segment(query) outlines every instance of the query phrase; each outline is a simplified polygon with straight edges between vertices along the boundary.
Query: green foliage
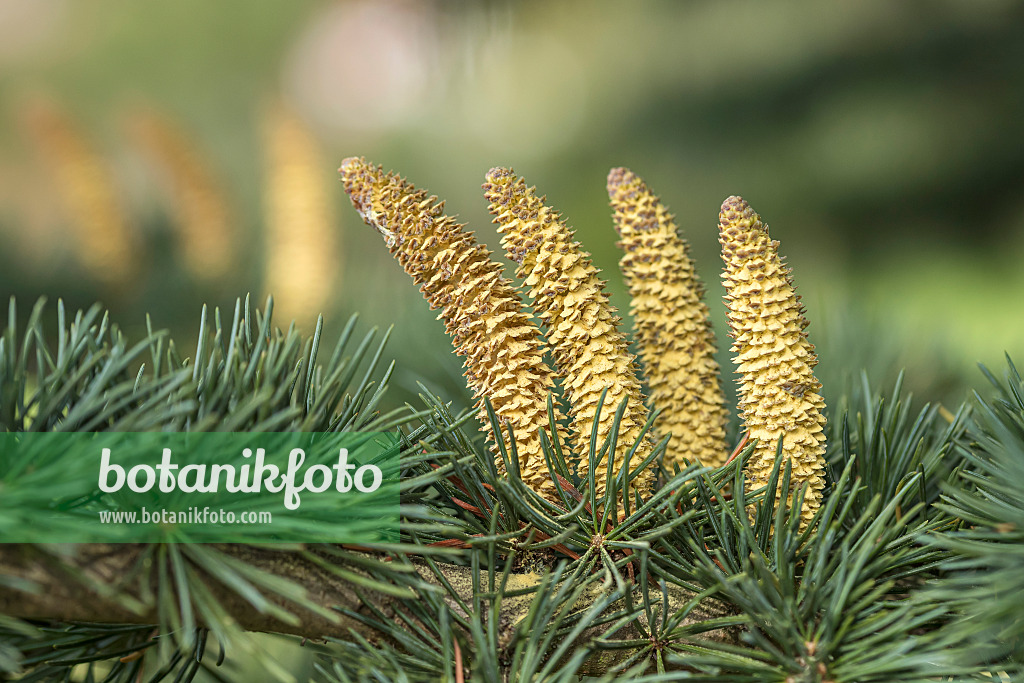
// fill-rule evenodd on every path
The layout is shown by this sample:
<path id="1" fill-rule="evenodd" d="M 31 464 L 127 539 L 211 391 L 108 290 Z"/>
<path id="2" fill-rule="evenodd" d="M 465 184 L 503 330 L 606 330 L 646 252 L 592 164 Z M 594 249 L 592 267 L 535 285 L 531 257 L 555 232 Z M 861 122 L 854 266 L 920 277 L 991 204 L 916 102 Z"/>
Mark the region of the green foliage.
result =
<path id="1" fill-rule="evenodd" d="M 371 381 L 380 363 L 384 340 L 373 349 L 375 332 L 368 333 L 349 357 L 344 355 L 353 338 L 356 318 L 351 318 L 326 364 L 318 365 L 322 318 L 312 338 L 304 338 L 292 326 L 286 333 L 271 326 L 272 299 L 264 311 L 253 310 L 248 300 L 236 302 L 231 325 L 224 325 L 218 308 L 211 323 L 204 305 L 200 322 L 199 338 L 194 357 L 183 359 L 176 345 L 165 333 L 151 330 L 145 339 L 130 346 L 122 333 L 96 305 L 83 314 L 80 310 L 69 324 L 62 301 L 57 306 L 56 352 L 49 349 L 42 321 L 45 301 L 37 301 L 23 335 L 19 336 L 16 321 L 16 303 L 10 299 L 9 322 L 0 341 L 0 424 L 2 431 L 312 431 L 372 430 L 376 427 L 374 414 L 392 370 L 389 366 L 379 382 Z M 351 391 L 361 362 L 369 360 L 360 383 Z M 148 354 L 151 367 L 140 361 Z"/>
<path id="2" fill-rule="evenodd" d="M 68 319 L 59 305 L 55 350 L 46 343 L 40 303 L 21 334 L 10 323 L 0 339 L 0 425 L 6 430 L 307 430 L 398 429 L 402 430 L 401 541 L 356 549 L 321 544 L 274 549 L 320 567 L 357 592 L 361 605 L 330 609 L 287 575 L 256 568 L 216 545 L 160 544 L 143 545 L 123 582 L 113 586 L 77 572 L 71 579 L 136 611 L 155 606 L 160 622 L 152 625 L 64 624 L 0 618 L 0 670 L 34 681 L 85 675 L 81 680 L 187 680 L 201 671 L 225 680 L 217 659 L 251 659 L 267 673 L 288 675 L 241 631 L 202 578 L 213 576 L 229 593 L 287 624 L 298 624 L 301 614 L 353 620 L 365 629 L 305 646 L 316 656 L 315 678 L 324 682 L 454 680 L 460 666 L 468 681 L 572 681 L 589 674 L 599 680 L 857 682 L 975 680 L 1017 674 L 1022 662 L 1024 526 L 1024 385 L 1012 365 L 996 400 L 977 398 L 973 414 L 964 406 L 948 421 L 937 406 L 913 411 L 898 379 L 885 399 L 873 393 L 866 380 L 845 398 L 833 426 L 831 461 L 836 469 L 823 505 L 809 526 L 799 525 L 800 492 L 777 503 L 772 492 L 792 474 L 780 464 L 764 489 L 744 490 L 743 467 L 751 446 L 719 470 L 692 465 L 668 474 L 650 498 L 630 500 L 620 519 L 611 518 L 615 496 L 644 462 L 611 474 L 603 498 L 592 476 L 580 480 L 565 466 L 564 443 L 543 444 L 558 486 L 558 503 L 539 498 L 518 476 L 514 435 L 507 433 L 498 455 L 509 475 L 502 475 L 476 430 L 475 417 L 423 389 L 423 406 L 379 413 L 390 367 L 380 374 L 382 351 L 372 332 L 356 343 L 352 321 L 326 363 L 318 359 L 320 332 L 310 338 L 273 328 L 268 311 L 251 311 L 247 302 L 237 305 L 230 325 L 204 312 L 195 360 L 183 359 L 167 336 L 154 331 L 132 346 L 96 308 Z M 70 569 L 66 548 L 25 546 L 26 558 Z M 615 432 L 607 444 L 590 439 L 591 474 L 617 445 Z M 33 590 L 33 583 L 0 576 L 2 591 Z M 129 597 L 128 587 L 144 585 L 154 588 Z M 7 487 L 20 475 L 5 472 Z"/>
<path id="3" fill-rule="evenodd" d="M 391 429 L 409 416 L 380 415 L 377 409 L 392 368 L 377 380 L 384 341 L 375 344 L 375 331 L 367 334 L 350 353 L 356 320 L 350 320 L 327 363 L 318 362 L 321 322 L 312 338 L 304 338 L 292 328 L 285 333 L 271 325 L 272 300 L 263 311 L 253 311 L 248 302 L 237 302 L 230 327 L 225 326 L 216 310 L 211 325 L 204 307 L 195 358 L 182 359 L 173 341 L 152 329 L 144 340 L 131 346 L 98 307 L 77 313 L 69 325 L 62 303 L 57 305 L 56 351 L 49 348 L 42 321 L 44 302 L 36 303 L 23 335 L 16 330 L 15 301 L 11 299 L 8 325 L 0 339 L 0 427 L 5 431 L 335 431 Z M 109 634 L 104 626 L 86 627 L 79 635 L 88 648 L 71 650 L 80 641 L 70 637 L 57 649 L 46 631 L 27 633 L 21 625 L 4 625 L 9 635 L 20 634 L 15 650 L 24 654 L 20 659 L 7 653 L 12 646 L 6 641 L 0 662 L 8 673 L 36 665 L 32 673 L 63 671 L 76 663 L 106 660 L 160 644 L 167 677 L 197 670 L 207 632 L 197 625 L 204 622 L 223 646 L 240 640 L 237 626 L 201 580 L 209 575 L 260 611 L 294 624 L 298 608 L 333 620 L 336 615 L 287 578 L 248 566 L 215 546 L 196 544 L 152 544 L 141 547 L 123 585 L 154 583 L 159 589 L 142 602 L 77 572 L 82 588 L 117 597 L 125 608 L 138 611 L 154 603 L 160 615 L 159 633 L 177 635 L 153 641 L 137 629 Z M 33 469 L 4 468 L 0 482 L 6 494 L 0 510 L 0 529 L 15 524 L 39 524 L 44 517 L 23 514 L 18 501 L 29 509 L 53 498 L 51 468 L 75 467 L 62 456 L 38 462 Z M 71 569 L 60 546 L 33 546 L 25 549 L 30 558 Z M 113 666 L 109 680 L 134 680 L 139 665 Z M 310 532 L 322 530 L 323 518 L 304 518 Z M 32 585 L 5 587 L 32 591 Z M 302 550 L 278 545 L 280 552 Z M 140 361 L 148 352 L 151 368 Z M 96 523 L 82 516 L 78 524 Z"/>
<path id="4" fill-rule="evenodd" d="M 904 373 L 900 372 L 888 399 L 872 392 L 866 372 L 862 372 L 859 383 L 853 385 L 851 393 L 840 401 L 841 419 L 834 421 L 830 442 L 833 446 L 831 460 L 838 468 L 852 464 L 854 476 L 859 477 L 863 485 L 854 493 L 856 510 L 861 513 L 871 504 L 876 495 L 888 502 L 912 483 L 916 488 L 911 500 L 925 504 L 934 503 L 939 497 L 941 485 L 961 462 L 962 454 L 952 446 L 962 437 L 969 410 L 964 406 L 943 425 L 939 405 L 926 404 L 914 417 L 911 410 L 911 397 L 902 398 Z"/>
<path id="5" fill-rule="evenodd" d="M 974 628 L 969 634 L 974 655 L 978 660 L 1009 656 L 1019 666 L 1024 664 L 1024 555 L 1024 384 L 1014 364 L 1007 358 L 1008 368 L 1002 383 L 986 369 L 981 369 L 999 392 L 993 400 L 977 396 L 976 421 L 969 438 L 960 447 L 966 462 L 955 486 L 947 486 L 940 508 L 964 522 L 962 528 L 933 538 L 932 543 L 953 552 L 944 567 L 950 576 L 933 587 L 932 599 L 955 605 Z"/>
<path id="6" fill-rule="evenodd" d="M 852 479 L 852 462 L 837 482 L 827 502 L 808 529 L 799 532 L 799 516 L 781 505 L 772 514 L 770 501 L 762 501 L 751 525 L 739 502 L 720 520 L 731 527 L 732 547 L 719 549 L 694 567 L 695 579 L 703 586 L 711 587 L 743 616 L 744 632 L 738 644 L 672 644 L 674 663 L 698 670 L 692 680 L 719 681 L 791 680 L 796 681 L 927 681 L 940 674 L 961 673 L 959 665 L 936 663 L 947 659 L 954 641 L 942 628 L 933 628 L 947 612 L 940 604 L 926 604 L 906 599 L 917 578 L 927 574 L 941 554 L 934 549 L 923 549 L 914 541 L 936 525 L 921 518 L 922 504 L 898 513 L 912 486 L 886 502 L 877 494 L 862 512 L 855 511 L 861 481 Z"/>

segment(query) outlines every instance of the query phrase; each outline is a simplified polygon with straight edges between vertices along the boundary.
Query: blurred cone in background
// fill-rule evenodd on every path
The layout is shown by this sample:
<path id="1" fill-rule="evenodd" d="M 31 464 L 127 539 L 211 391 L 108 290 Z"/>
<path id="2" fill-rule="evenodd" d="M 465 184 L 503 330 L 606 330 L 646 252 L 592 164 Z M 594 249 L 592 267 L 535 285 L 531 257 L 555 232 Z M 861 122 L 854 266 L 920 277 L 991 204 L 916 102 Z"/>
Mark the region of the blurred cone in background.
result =
<path id="1" fill-rule="evenodd" d="M 198 144 L 172 119 L 151 109 L 141 109 L 130 114 L 129 127 L 134 139 L 148 158 L 160 170 L 171 201 L 173 218 L 181 254 L 189 271 L 201 281 L 214 281 L 222 279 L 233 270 L 234 260 L 233 241 L 235 237 L 231 212 L 223 188 Z"/>
<path id="2" fill-rule="evenodd" d="M 311 133 L 294 113 L 279 105 L 270 109 L 265 116 L 266 144 L 265 190 L 266 214 L 264 290 L 275 298 L 275 317 L 285 326 L 292 318 L 300 325 L 310 325 L 330 304 L 336 285 L 341 279 L 340 265 L 341 257 L 331 195 L 335 175 L 330 164 L 326 164 Z"/>
<path id="3" fill-rule="evenodd" d="M 54 103 L 43 99 L 37 99 L 23 106 L 22 116 L 30 142 L 37 150 L 53 177 L 55 188 L 65 207 L 77 259 L 89 275 L 114 292 L 122 294 L 134 288 L 131 280 L 140 272 L 139 241 L 119 199 L 112 171 L 107 163 L 76 128 L 67 114 Z"/>

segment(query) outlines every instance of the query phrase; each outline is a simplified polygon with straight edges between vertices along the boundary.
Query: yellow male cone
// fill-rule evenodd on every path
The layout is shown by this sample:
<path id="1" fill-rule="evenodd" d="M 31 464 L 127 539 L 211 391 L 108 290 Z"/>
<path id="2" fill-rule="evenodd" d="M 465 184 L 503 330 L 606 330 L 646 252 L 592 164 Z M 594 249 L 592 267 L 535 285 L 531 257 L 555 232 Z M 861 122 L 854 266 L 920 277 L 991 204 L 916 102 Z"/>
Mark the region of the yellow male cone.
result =
<path id="1" fill-rule="evenodd" d="M 608 458 L 616 476 L 624 469 L 628 451 L 639 438 L 649 415 L 642 398 L 633 355 L 629 353 L 626 339 L 618 327 L 620 320 L 610 303 L 588 253 L 573 238 L 573 234 L 556 213 L 509 169 L 496 168 L 488 172 L 484 189 L 509 258 L 518 264 L 517 275 L 525 280 L 535 311 L 545 324 L 555 363 L 567 393 L 574 432 L 582 445 L 588 442 L 596 421 L 599 447 L 610 435 L 616 411 L 625 399 L 626 406 L 618 431 L 618 448 Z M 631 500 L 634 491 L 647 496 L 653 483 L 653 472 L 648 468 L 638 472 L 627 490 Z M 644 436 L 630 462 L 631 468 L 636 468 L 652 451 L 650 440 Z M 596 494 L 600 498 L 606 491 L 607 464 L 595 473 Z M 580 457 L 579 474 L 585 477 L 589 472 L 589 458 Z M 599 418 L 596 407 L 605 390 L 607 394 Z"/>
<path id="2" fill-rule="evenodd" d="M 745 200 L 736 196 L 725 199 L 720 212 L 720 239 L 725 267 L 723 278 L 740 388 L 741 415 L 751 438 L 759 441 L 747 468 L 747 479 L 755 487 L 768 483 L 774 464 L 780 436 L 782 440 L 782 455 L 792 463 L 792 485 L 808 484 L 800 517 L 806 525 L 820 506 L 824 484 L 825 423 L 823 399 L 819 392 L 821 385 L 811 372 L 818 360 L 804 330 L 807 324 L 788 269 L 778 255 L 778 242 L 770 239 L 767 227 Z"/>
<path id="3" fill-rule="evenodd" d="M 538 329 L 523 310 L 521 301 L 511 282 L 502 276 L 502 266 L 490 258 L 490 252 L 443 211 L 443 202 L 360 158 L 348 158 L 340 169 L 346 192 L 363 219 L 383 236 L 390 250 L 421 290 L 432 308 L 439 308 L 458 355 L 463 356 L 467 382 L 478 400 L 479 415 L 492 443 L 494 439 L 483 403 L 486 396 L 503 425 L 511 426 L 515 434 L 520 470 L 524 482 L 543 495 L 553 499 L 556 491 L 542 453 L 540 433 L 550 427 L 546 403 L 555 383 L 555 376 L 544 360 L 545 345 Z"/>
<path id="4" fill-rule="evenodd" d="M 704 288 L 689 257 L 689 244 L 680 237 L 673 217 L 640 177 L 625 168 L 615 168 L 609 173 L 607 187 L 622 251 L 620 266 L 629 288 L 636 336 L 653 407 L 662 411 L 655 424 L 658 435 L 673 434 L 665 458 L 683 468 L 683 458 L 712 466 L 723 465 L 730 454 L 724 438 L 728 414 L 719 378 L 720 367 L 715 359 L 715 343 L 707 306 L 703 300 Z"/>

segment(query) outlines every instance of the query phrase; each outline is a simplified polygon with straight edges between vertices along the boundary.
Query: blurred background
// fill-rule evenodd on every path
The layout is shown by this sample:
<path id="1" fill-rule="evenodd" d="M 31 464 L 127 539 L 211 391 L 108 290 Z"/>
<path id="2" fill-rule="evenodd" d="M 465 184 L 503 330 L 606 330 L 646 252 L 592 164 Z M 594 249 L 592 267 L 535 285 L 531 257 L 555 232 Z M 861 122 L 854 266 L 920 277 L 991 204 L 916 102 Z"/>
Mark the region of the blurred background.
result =
<path id="1" fill-rule="evenodd" d="M 906 366 L 908 385 L 920 395 L 952 406 L 981 383 L 978 360 L 1000 371 L 1004 350 L 1024 361 L 1024 78 L 1024 5 L 1006 0 L 864 0 L 849 2 L 731 0 L 627 3 L 606 1 L 512 2 L 164 0 L 0 0 L 0 302 L 16 295 L 22 322 L 39 296 L 48 296 L 50 330 L 58 297 L 74 310 L 100 300 L 129 335 L 142 336 L 149 312 L 155 327 L 170 328 L 183 351 L 194 344 L 203 303 L 231 311 L 236 297 L 275 295 L 275 319 L 311 331 L 319 311 L 325 314 L 327 347 L 351 313 L 360 312 L 363 328 L 395 326 L 388 348 L 398 364 L 391 402 L 415 401 L 418 380 L 465 408 L 469 399 L 443 328 L 381 242 L 349 206 L 335 172 L 344 157 L 361 154 L 436 194 L 493 249 L 499 245 L 479 187 L 487 169 L 511 165 L 560 209 L 609 281 L 614 303 L 628 311 L 604 184 L 610 166 L 630 166 L 672 207 L 707 285 L 725 372 L 729 374 L 716 225 L 722 199 L 740 193 L 767 219 L 803 293 L 829 405 L 858 367 L 881 385 Z M 268 635 L 262 641 L 298 680 L 309 674 L 310 657 Z"/>
<path id="2" fill-rule="evenodd" d="M 145 313 L 184 342 L 195 338 L 202 303 L 231 310 L 236 296 L 276 297 L 275 319 L 310 330 L 322 310 L 330 336 L 356 311 L 364 327 L 396 325 L 388 348 L 400 365 L 393 400 L 415 396 L 417 380 L 459 401 L 466 398 L 459 365 L 440 324 L 375 233 L 363 225 L 342 191 L 336 170 L 344 156 L 363 155 L 432 192 L 494 249 L 499 245 L 479 187 L 490 166 L 513 166 L 563 213 L 606 276 L 619 309 L 628 311 L 605 189 L 608 168 L 625 164 L 641 175 L 675 212 L 708 288 L 724 362 L 728 355 L 718 273 L 717 210 L 725 196 L 741 194 L 767 219 L 805 299 L 827 393 L 836 393 L 846 370 L 866 366 L 880 380 L 907 366 L 910 387 L 949 402 L 981 383 L 975 362 L 1001 368 L 1004 350 L 1024 360 L 1023 270 L 1024 242 L 1024 5 L 1004 0 L 827 3 L 732 0 L 677 2 L 456 2 L 295 0 L 282 2 L 0 0 L 0 300 L 16 294 L 21 318 L 41 294 L 77 309 L 101 300 L 121 326 L 137 336 L 145 330 Z"/>

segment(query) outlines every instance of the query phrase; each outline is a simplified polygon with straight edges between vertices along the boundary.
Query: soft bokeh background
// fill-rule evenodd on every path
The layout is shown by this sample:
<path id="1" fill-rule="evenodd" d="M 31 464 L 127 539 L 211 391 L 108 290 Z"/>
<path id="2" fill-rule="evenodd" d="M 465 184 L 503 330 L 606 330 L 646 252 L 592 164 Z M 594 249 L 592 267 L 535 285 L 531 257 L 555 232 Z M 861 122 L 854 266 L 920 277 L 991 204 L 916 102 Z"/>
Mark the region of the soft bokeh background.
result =
<path id="1" fill-rule="evenodd" d="M 807 304 L 827 397 L 839 394 L 846 371 L 867 365 L 874 380 L 887 381 L 903 365 L 917 394 L 953 403 L 978 381 L 977 360 L 999 367 L 1004 349 L 1024 359 L 1024 74 L 1024 6 L 1007 0 L 864 0 L 853 2 L 714 0 L 682 2 L 500 2 L 159 0 L 0 0 L 0 301 L 16 295 L 22 320 L 38 296 L 60 297 L 73 309 L 101 300 L 132 335 L 143 334 L 146 314 L 186 343 L 195 338 L 202 303 L 231 310 L 235 296 L 275 294 L 278 318 L 311 329 L 318 310 L 326 313 L 328 341 L 352 312 L 360 312 L 364 327 L 396 325 L 389 349 L 400 365 L 392 400 L 413 399 L 418 379 L 465 407 L 467 397 L 442 327 L 372 230 L 365 228 L 344 197 L 334 169 L 348 155 L 365 155 L 437 194 L 492 247 L 498 246 L 479 187 L 488 168 L 510 164 L 562 211 L 609 280 L 616 304 L 627 309 L 604 186 L 608 168 L 624 164 L 641 174 L 675 211 L 707 284 L 725 361 L 728 355 L 718 280 L 717 209 L 726 195 L 741 194 L 770 222 Z M 299 680 L 310 673 L 308 655 L 269 637 L 262 641 Z"/>
<path id="2" fill-rule="evenodd" d="M 307 330 L 322 309 L 331 335 L 356 310 L 367 326 L 396 324 L 390 348 L 400 367 L 396 398 L 414 394 L 418 378 L 458 399 L 460 368 L 440 325 L 378 239 L 349 206 L 334 171 L 345 156 L 364 155 L 437 194 L 493 248 L 498 244 L 479 186 L 494 165 L 511 165 L 561 210 L 608 278 L 616 304 L 627 309 L 604 186 L 608 168 L 624 164 L 641 174 L 675 211 L 705 280 L 726 356 L 718 280 L 717 209 L 726 195 L 741 194 L 765 217 L 793 267 L 812 322 L 809 332 L 822 355 L 821 378 L 838 378 L 844 369 L 868 365 L 877 378 L 906 365 L 912 388 L 952 401 L 978 380 L 975 361 L 999 366 L 1004 349 L 1024 359 L 1024 318 L 1018 296 L 1024 281 L 1024 6 L 1005 0 L 828 3 L 725 0 L 698 2 L 454 2 L 293 0 L 282 2 L 0 0 L 0 298 L 17 295 L 22 318 L 41 294 L 79 308 L 101 299 L 124 328 L 141 333 L 147 313 L 182 339 L 194 338 L 203 302 L 230 310 L 236 296 L 275 294 L 280 322 L 294 318 Z"/>

